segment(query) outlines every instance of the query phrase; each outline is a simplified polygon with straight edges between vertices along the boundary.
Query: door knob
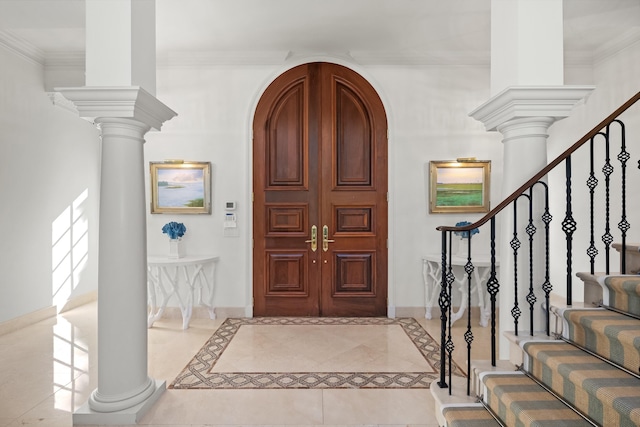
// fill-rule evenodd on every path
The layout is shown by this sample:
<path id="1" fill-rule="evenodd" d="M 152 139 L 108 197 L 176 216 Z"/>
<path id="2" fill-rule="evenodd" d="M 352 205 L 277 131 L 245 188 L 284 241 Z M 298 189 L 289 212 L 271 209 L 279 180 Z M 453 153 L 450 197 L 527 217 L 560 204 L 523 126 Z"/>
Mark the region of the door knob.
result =
<path id="1" fill-rule="evenodd" d="M 328 239 L 329 235 L 328 227 L 329 226 L 325 225 L 323 227 L 323 251 L 328 251 L 328 244 L 331 243 L 335 242 L 335 240 Z"/>
<path id="2" fill-rule="evenodd" d="M 311 249 L 314 253 L 317 249 L 317 226 L 313 225 L 311 229 L 311 239 L 309 240 L 305 240 L 305 243 L 311 243 Z"/>

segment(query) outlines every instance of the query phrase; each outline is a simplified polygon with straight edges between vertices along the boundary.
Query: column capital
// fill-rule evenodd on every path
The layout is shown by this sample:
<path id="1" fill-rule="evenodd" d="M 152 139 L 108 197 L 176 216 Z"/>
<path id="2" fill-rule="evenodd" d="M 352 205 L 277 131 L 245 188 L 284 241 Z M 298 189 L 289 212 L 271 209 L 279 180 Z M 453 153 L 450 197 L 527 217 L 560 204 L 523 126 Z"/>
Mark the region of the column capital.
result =
<path id="1" fill-rule="evenodd" d="M 54 88 L 77 107 L 80 117 L 92 121 L 98 118 L 123 118 L 136 120 L 156 130 L 160 130 L 163 123 L 178 115 L 176 113 L 152 95 L 139 86 L 121 87 L 99 87 L 86 86 L 82 87 Z"/>
<path id="2" fill-rule="evenodd" d="M 508 122 L 518 119 L 537 118 L 547 117 L 552 119 L 549 126 L 554 122 L 568 116 L 576 104 L 586 99 L 595 86 L 514 86 L 505 89 L 471 112 L 469 116 L 483 123 L 488 132 L 498 130 Z"/>

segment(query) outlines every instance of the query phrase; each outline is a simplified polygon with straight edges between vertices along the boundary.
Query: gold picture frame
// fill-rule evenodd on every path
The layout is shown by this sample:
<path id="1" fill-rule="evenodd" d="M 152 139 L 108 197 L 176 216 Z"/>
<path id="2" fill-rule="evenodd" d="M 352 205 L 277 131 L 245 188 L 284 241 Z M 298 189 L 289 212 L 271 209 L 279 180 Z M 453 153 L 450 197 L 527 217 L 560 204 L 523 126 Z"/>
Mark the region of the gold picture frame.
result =
<path id="1" fill-rule="evenodd" d="M 487 160 L 463 159 L 445 161 L 431 161 L 429 167 L 429 213 L 487 213 L 490 209 L 490 182 L 491 162 Z"/>
<path id="2" fill-rule="evenodd" d="M 165 161 L 163 162 L 150 162 L 151 190 L 151 214 L 211 214 L 211 162 L 203 162 Z"/>

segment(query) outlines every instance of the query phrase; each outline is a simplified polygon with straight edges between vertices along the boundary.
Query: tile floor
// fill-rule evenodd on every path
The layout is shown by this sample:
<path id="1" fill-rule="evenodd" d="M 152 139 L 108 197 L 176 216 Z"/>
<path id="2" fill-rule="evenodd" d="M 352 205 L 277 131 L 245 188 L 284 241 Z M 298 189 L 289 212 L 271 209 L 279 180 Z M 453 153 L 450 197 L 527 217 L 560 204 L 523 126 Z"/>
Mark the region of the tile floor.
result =
<path id="1" fill-rule="evenodd" d="M 322 425 L 407 426 L 436 427 L 433 399 L 428 389 L 299 389 L 236 389 L 232 390 L 167 390 L 152 409 L 140 420 L 140 425 L 173 427 L 194 426 L 318 426 Z M 0 427 L 32 425 L 59 427 L 72 425 L 72 412 L 85 402 L 97 385 L 97 352 L 96 303 L 91 303 L 9 334 L 0 337 Z M 149 374 L 152 378 L 164 380 L 169 384 L 186 365 L 222 322 L 222 320 L 192 319 L 190 329 L 182 331 L 180 319 L 161 319 L 149 331 Z M 373 358 L 379 368 L 408 369 L 420 360 L 411 355 L 403 361 L 396 360 L 395 348 L 403 344 L 403 337 L 393 332 L 383 334 L 387 344 L 381 345 L 375 337 L 368 337 L 352 349 L 364 363 Z M 243 340 L 250 345 L 259 342 L 260 353 L 265 355 L 274 350 L 273 360 L 262 356 L 258 362 L 267 364 L 254 369 L 280 369 L 282 359 L 264 334 L 274 333 L 258 328 L 254 330 L 246 329 L 234 349 L 230 344 L 228 356 L 247 354 L 246 345 L 240 345 Z M 439 335 L 439 320 L 416 319 L 433 337 Z M 323 330 L 318 336 L 323 345 L 338 345 L 346 336 L 327 336 Z M 475 342 L 483 342 L 489 335 L 488 328 L 474 328 Z M 228 357 L 224 363 L 243 363 L 248 370 L 252 359 Z M 454 329 L 461 332 L 454 337 L 455 344 L 462 347 L 464 327 L 460 322 Z M 388 354 L 370 353 L 367 348 L 390 348 Z M 297 368 L 307 363 L 303 359 L 296 362 Z M 478 353 L 478 358 L 487 357 Z"/>

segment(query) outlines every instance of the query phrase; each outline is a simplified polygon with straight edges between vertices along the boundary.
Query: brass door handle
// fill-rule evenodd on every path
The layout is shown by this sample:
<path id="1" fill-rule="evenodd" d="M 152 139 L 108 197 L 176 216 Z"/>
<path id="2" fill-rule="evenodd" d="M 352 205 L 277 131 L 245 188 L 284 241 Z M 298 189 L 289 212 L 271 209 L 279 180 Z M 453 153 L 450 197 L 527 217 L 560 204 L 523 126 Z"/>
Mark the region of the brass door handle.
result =
<path id="1" fill-rule="evenodd" d="M 329 236 L 328 226 L 324 224 L 323 229 L 323 250 L 324 252 L 328 251 L 328 244 L 331 243 L 335 242 L 335 240 L 332 240 L 328 238 Z"/>
<path id="2" fill-rule="evenodd" d="M 313 225 L 311 229 L 311 239 L 309 240 L 305 240 L 305 243 L 311 243 L 311 249 L 314 253 L 317 249 L 317 226 Z"/>

